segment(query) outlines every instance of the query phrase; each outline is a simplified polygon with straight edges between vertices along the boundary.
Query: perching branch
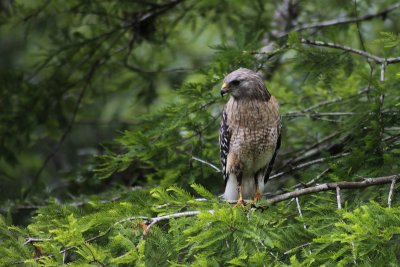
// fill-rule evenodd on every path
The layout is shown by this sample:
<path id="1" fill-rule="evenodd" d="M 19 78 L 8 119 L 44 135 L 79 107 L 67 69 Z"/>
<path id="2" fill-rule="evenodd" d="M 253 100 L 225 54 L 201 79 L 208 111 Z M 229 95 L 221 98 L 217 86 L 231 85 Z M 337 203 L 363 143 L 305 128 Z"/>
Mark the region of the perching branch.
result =
<path id="1" fill-rule="evenodd" d="M 321 184 L 311 187 L 296 190 L 292 192 L 285 193 L 268 199 L 268 203 L 272 204 L 280 202 L 285 200 L 294 198 L 299 196 L 325 191 L 329 191 L 331 190 L 336 191 L 338 187 L 341 189 L 349 189 L 362 188 L 376 185 L 387 184 L 392 183 L 392 181 L 396 181 L 400 179 L 400 173 L 395 175 L 375 178 L 365 178 L 361 181 L 357 182 L 349 181 L 336 182 Z"/>

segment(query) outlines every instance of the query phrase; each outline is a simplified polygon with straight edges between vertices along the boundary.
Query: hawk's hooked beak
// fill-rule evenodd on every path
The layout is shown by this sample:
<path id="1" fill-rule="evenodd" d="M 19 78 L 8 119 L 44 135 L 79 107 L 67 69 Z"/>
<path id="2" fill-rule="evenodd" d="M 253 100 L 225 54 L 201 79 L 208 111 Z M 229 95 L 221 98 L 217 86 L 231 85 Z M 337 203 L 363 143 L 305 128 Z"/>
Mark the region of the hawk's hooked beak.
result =
<path id="1" fill-rule="evenodd" d="M 230 88 L 229 89 L 228 84 L 225 83 L 224 82 L 220 91 L 221 95 L 222 98 L 224 95 L 224 94 L 228 93 L 228 92 Z"/>

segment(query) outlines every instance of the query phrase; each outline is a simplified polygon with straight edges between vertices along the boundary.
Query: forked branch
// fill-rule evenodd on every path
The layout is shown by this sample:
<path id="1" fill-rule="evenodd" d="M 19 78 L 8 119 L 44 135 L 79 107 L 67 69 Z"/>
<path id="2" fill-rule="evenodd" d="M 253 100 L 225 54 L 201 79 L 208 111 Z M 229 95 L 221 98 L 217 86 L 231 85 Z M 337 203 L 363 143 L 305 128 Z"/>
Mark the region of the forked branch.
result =
<path id="1" fill-rule="evenodd" d="M 367 187 L 377 185 L 388 184 L 393 182 L 391 181 L 396 181 L 400 179 L 400 173 L 395 175 L 375 178 L 365 178 L 361 181 L 347 181 L 327 183 L 321 184 L 311 187 L 296 190 L 292 192 L 285 193 L 268 199 L 268 203 L 272 204 L 280 202 L 289 199 L 318 192 L 327 191 L 337 191 L 337 188 L 344 189 L 354 189 Z"/>
<path id="2" fill-rule="evenodd" d="M 315 46 L 327 47 L 337 49 L 343 50 L 348 52 L 362 56 L 372 60 L 379 64 L 384 64 L 386 65 L 398 63 L 400 62 L 400 57 L 392 58 L 383 58 L 369 53 L 362 50 L 360 50 L 350 47 L 335 43 L 318 41 L 311 40 L 303 38 L 301 38 L 300 41 L 302 43 Z"/>

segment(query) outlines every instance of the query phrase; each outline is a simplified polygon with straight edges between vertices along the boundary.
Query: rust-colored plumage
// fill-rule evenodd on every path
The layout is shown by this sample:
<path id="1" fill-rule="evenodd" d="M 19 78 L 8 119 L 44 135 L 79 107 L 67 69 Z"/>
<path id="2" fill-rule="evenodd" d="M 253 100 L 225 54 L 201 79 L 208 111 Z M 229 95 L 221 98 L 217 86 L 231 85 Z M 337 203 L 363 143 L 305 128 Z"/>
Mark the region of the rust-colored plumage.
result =
<path id="1" fill-rule="evenodd" d="M 224 108 L 221 121 L 220 136 L 220 149 L 221 159 L 226 187 L 225 188 L 224 198 L 230 201 L 237 201 L 243 204 L 243 200 L 252 198 L 254 202 L 259 200 L 264 187 L 264 182 L 266 182 L 270 174 L 277 150 L 280 145 L 280 140 L 281 120 L 279 110 L 279 106 L 276 100 L 268 91 L 265 87 L 262 78 L 254 72 L 247 69 L 241 68 L 225 76 L 223 87 L 220 94 L 230 93 L 231 96 Z"/>

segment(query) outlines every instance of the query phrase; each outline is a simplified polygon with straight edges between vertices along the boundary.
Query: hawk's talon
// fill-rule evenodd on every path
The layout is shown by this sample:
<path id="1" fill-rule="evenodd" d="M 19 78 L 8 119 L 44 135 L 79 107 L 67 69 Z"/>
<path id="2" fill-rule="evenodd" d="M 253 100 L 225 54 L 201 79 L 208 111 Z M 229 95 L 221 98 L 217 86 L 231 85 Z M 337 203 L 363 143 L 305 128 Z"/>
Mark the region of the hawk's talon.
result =
<path id="1" fill-rule="evenodd" d="M 245 202 L 242 195 L 241 185 L 239 185 L 238 188 L 239 198 L 237 202 L 234 206 L 235 209 L 239 204 L 240 204 L 240 205 L 243 209 L 245 206 Z"/>
<path id="2" fill-rule="evenodd" d="M 258 188 L 257 187 L 255 194 L 254 193 L 252 204 L 254 204 L 255 207 L 255 204 L 261 200 L 262 196 Z"/>
<path id="3" fill-rule="evenodd" d="M 242 198 L 243 197 L 240 197 L 237 202 L 233 207 L 234 208 L 235 208 L 239 205 L 243 208 L 244 208 L 246 203 Z"/>

